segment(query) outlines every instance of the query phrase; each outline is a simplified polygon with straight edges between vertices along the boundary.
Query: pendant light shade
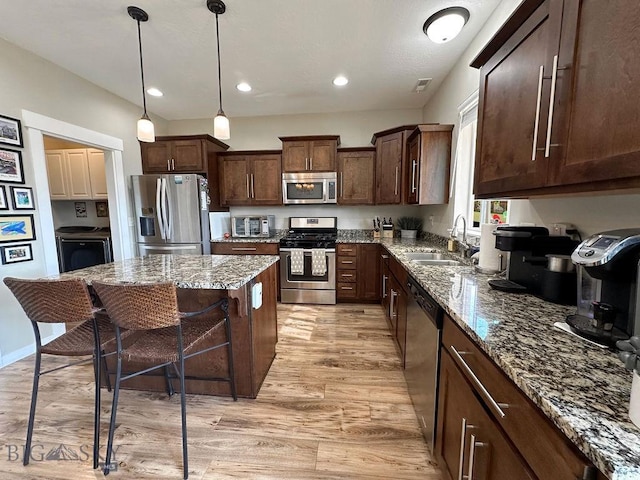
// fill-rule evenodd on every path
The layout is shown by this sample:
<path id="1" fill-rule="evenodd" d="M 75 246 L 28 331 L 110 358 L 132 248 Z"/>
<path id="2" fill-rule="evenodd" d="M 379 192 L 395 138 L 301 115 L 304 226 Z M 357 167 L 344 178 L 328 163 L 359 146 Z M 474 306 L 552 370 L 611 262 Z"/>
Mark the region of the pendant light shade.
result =
<path id="1" fill-rule="evenodd" d="M 154 142 L 155 140 L 154 124 L 151 121 L 148 116 L 145 115 L 137 121 L 137 137 L 139 141 L 144 142 Z"/>
<path id="2" fill-rule="evenodd" d="M 154 126 L 147 113 L 146 104 L 146 96 L 144 78 L 144 74 L 142 48 L 140 22 L 145 22 L 149 19 L 147 13 L 143 10 L 134 6 L 129 6 L 127 9 L 128 13 L 137 23 L 138 35 L 139 51 L 141 78 L 143 101 L 143 115 L 137 123 L 137 137 L 140 142 L 154 142 L 155 140 Z"/>
<path id="3" fill-rule="evenodd" d="M 207 7 L 211 12 L 215 14 L 216 22 L 216 33 L 217 55 L 218 79 L 219 107 L 218 113 L 214 119 L 214 137 L 223 140 L 230 139 L 230 126 L 229 121 L 224 112 L 222 106 L 221 71 L 220 48 L 218 16 L 223 14 L 226 10 L 226 6 L 222 0 L 207 0 Z"/>
<path id="4" fill-rule="evenodd" d="M 230 139 L 230 127 L 229 120 L 224 113 L 220 110 L 214 119 L 214 137 L 223 140 Z"/>

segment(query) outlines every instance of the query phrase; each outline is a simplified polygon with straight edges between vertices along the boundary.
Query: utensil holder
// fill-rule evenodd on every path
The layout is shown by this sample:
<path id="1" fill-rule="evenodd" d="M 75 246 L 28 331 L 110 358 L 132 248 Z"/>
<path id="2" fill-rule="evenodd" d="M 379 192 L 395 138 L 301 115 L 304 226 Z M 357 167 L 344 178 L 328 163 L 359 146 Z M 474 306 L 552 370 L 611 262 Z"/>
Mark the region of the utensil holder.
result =
<path id="1" fill-rule="evenodd" d="M 640 376 L 637 371 L 633 370 L 633 378 L 631 390 L 629 412 L 629 416 L 631 420 L 636 426 L 640 428 Z"/>
<path id="2" fill-rule="evenodd" d="M 382 233 L 382 238 L 393 238 L 394 236 L 394 231 L 391 229 L 387 230 L 383 230 Z"/>

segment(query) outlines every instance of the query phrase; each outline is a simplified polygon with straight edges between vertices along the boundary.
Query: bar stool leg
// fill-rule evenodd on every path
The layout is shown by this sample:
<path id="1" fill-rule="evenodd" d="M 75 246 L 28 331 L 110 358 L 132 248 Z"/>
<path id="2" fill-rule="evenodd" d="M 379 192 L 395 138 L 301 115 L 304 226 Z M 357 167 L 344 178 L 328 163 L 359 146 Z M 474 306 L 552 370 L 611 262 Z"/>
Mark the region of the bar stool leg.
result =
<path id="1" fill-rule="evenodd" d="M 101 343 L 98 325 L 95 318 L 93 323 L 94 337 L 94 356 L 93 361 L 95 381 L 95 393 L 94 416 L 94 435 L 93 458 L 93 468 L 97 470 L 99 461 L 100 435 L 100 419 L 101 397 L 101 368 L 104 360 L 102 355 L 103 351 L 100 347 Z"/>
<path id="2" fill-rule="evenodd" d="M 105 476 L 109 474 L 113 444 L 114 432 L 115 428 L 117 408 L 120 386 L 122 370 L 122 361 L 120 352 L 121 350 L 121 343 L 118 328 L 116 327 L 117 334 L 116 334 L 118 346 L 118 354 L 116 372 L 116 377 L 113 396 L 111 415 L 108 437 L 107 452 L 106 451 L 105 465 L 103 471 Z"/>
<path id="3" fill-rule="evenodd" d="M 38 390 L 41 367 L 41 340 L 39 328 L 36 322 L 32 322 L 32 326 L 34 330 L 36 345 L 36 352 L 31 400 L 27 432 L 27 436 L 25 444 L 23 463 L 24 466 L 28 465 L 30 459 L 32 438 Z"/>
<path id="4" fill-rule="evenodd" d="M 180 367 L 181 411 L 182 434 L 183 452 L 183 470 L 184 480 L 188 480 L 188 462 L 187 439 L 186 409 L 185 376 L 182 331 L 180 324 L 178 327 L 178 350 Z"/>
<path id="5" fill-rule="evenodd" d="M 173 385 L 170 378 L 169 366 L 168 365 L 164 367 L 164 372 L 166 383 L 167 394 L 168 394 L 170 398 L 175 393 L 174 390 Z"/>

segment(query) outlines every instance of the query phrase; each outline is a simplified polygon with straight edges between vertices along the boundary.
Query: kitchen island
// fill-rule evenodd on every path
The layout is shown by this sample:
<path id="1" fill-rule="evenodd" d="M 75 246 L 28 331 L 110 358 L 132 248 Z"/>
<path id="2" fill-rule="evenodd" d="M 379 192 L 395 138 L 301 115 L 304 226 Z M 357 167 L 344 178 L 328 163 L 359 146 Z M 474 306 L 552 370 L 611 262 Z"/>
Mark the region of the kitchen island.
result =
<path id="1" fill-rule="evenodd" d="M 233 357 L 237 394 L 242 397 L 255 398 L 275 356 L 275 346 L 277 342 L 276 277 L 278 257 L 269 255 L 254 256 L 248 255 L 151 255 L 96 266 L 61 274 L 57 278 L 81 278 L 90 285 L 93 281 L 138 283 L 171 282 L 176 283 L 179 309 L 184 312 L 201 310 L 223 297 L 228 297 L 233 345 Z M 185 372 L 187 376 L 200 377 L 225 377 L 227 370 L 228 361 L 226 349 L 218 349 L 185 361 Z M 230 395 L 229 383 L 198 380 L 186 380 L 187 393 L 215 395 Z M 157 391 L 166 391 L 164 376 L 143 375 L 126 381 L 122 388 Z M 257 309 L 252 301 L 252 292 L 259 283 L 262 288 L 262 304 Z M 213 345 L 223 341 L 223 329 L 208 340 Z M 124 371 L 137 369 L 142 366 L 123 361 Z M 109 357 L 110 371 L 115 371 L 113 357 Z"/>

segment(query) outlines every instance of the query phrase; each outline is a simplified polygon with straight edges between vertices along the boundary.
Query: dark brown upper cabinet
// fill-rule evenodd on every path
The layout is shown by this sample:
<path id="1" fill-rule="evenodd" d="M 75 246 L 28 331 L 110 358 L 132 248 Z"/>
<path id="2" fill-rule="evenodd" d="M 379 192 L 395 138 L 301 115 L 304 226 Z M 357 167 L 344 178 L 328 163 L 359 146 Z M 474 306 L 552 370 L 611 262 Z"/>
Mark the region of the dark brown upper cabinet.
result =
<path id="1" fill-rule="evenodd" d="M 338 203 L 345 205 L 369 205 L 374 203 L 375 183 L 375 148 L 347 148 L 338 150 Z"/>
<path id="2" fill-rule="evenodd" d="M 174 136 L 156 137 L 156 141 L 151 143 L 140 142 L 143 174 L 186 173 L 198 173 L 207 174 L 209 170 L 208 166 L 210 158 L 216 156 L 218 152 L 223 152 L 230 147 L 209 135 L 192 135 L 188 136 Z"/>
<path id="3" fill-rule="evenodd" d="M 281 156 L 279 151 L 237 151 L 229 152 L 219 156 L 219 170 L 220 202 L 222 206 L 232 206 L 251 205 L 255 206 L 268 205 L 282 205 L 282 190 Z"/>
<path id="4" fill-rule="evenodd" d="M 406 165 L 406 141 L 409 135 L 416 127 L 416 125 L 407 125 L 375 133 L 372 138 L 371 143 L 376 147 L 376 175 L 375 204 L 398 204 L 402 203 L 402 187 L 406 180 L 406 168 L 402 168 Z"/>
<path id="5" fill-rule="evenodd" d="M 481 67 L 478 135 L 474 185 L 474 192 L 479 198 L 529 196 L 636 188 L 640 186 L 640 118 L 637 112 L 637 93 L 640 89 L 640 51 L 633 46 L 640 44 L 640 11 L 633 0 L 622 0 L 614 3 L 579 0 L 525 0 L 472 63 L 472 67 Z"/>
<path id="6" fill-rule="evenodd" d="M 340 137 L 336 135 L 318 136 L 279 137 L 282 142 L 282 172 L 336 172 L 336 167 L 337 148 L 340 143 Z"/>
<path id="7" fill-rule="evenodd" d="M 417 126 L 407 139 L 407 167 L 406 184 L 402 185 L 405 193 L 405 203 L 425 205 L 430 204 L 443 204 L 448 203 L 451 148 L 451 144 L 453 125 L 426 124 Z"/>

